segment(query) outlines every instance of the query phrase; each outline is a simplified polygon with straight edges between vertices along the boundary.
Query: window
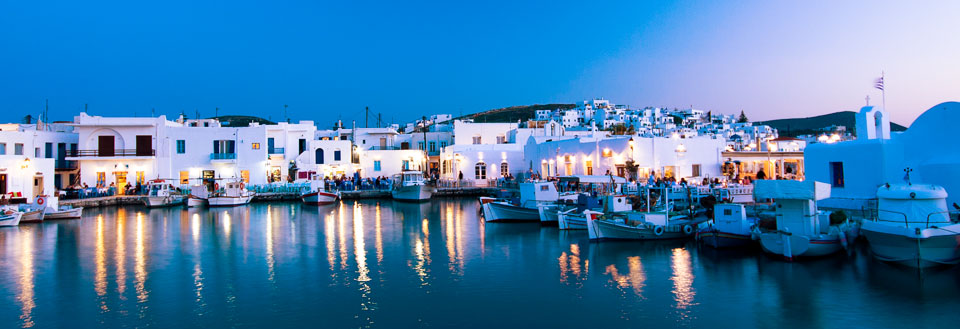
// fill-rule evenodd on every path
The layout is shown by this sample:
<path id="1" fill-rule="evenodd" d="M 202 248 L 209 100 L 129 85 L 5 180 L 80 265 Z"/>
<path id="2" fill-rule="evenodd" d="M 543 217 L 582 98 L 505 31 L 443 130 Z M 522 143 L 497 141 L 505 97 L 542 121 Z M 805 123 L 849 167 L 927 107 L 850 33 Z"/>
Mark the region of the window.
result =
<path id="1" fill-rule="evenodd" d="M 299 149 L 298 154 L 302 154 L 306 149 L 306 139 L 299 139 L 298 143 Z"/>
<path id="2" fill-rule="evenodd" d="M 38 147 L 35 148 L 34 157 L 39 158 L 41 157 L 41 149 Z"/>
<path id="3" fill-rule="evenodd" d="M 231 140 L 213 140 L 213 153 L 218 154 L 235 154 L 235 141 Z"/>
<path id="4" fill-rule="evenodd" d="M 410 170 L 410 161 L 408 160 L 402 160 L 402 170 Z"/>
<path id="5" fill-rule="evenodd" d="M 696 177 L 702 176 L 701 175 L 701 165 L 699 164 L 693 164 L 692 167 L 692 172 L 691 176 Z"/>
<path id="6" fill-rule="evenodd" d="M 442 149 L 446 147 L 447 146 L 447 142 L 445 141 L 441 141 L 440 144 L 440 148 Z"/>
<path id="7" fill-rule="evenodd" d="M 841 188 L 844 187 L 844 183 L 843 162 L 830 162 L 830 171 L 829 169 L 831 179 L 831 183 L 833 187 L 837 187 Z"/>
<path id="8" fill-rule="evenodd" d="M 252 149 L 255 150 L 259 150 L 260 148 L 260 143 L 252 143 L 251 146 Z"/>
<path id="9" fill-rule="evenodd" d="M 486 164 L 483 162 L 477 162 L 475 166 L 475 179 L 481 180 L 482 179 L 486 179 L 486 170 L 487 172 Z"/>
<path id="10" fill-rule="evenodd" d="M 45 158 L 53 158 L 53 143 L 48 143 L 45 143 L 45 155 L 44 153 Z"/>
<path id="11" fill-rule="evenodd" d="M 340 161 L 341 159 L 341 151 L 339 149 L 334 151 L 334 161 Z"/>
<path id="12" fill-rule="evenodd" d="M 379 160 L 375 160 L 373 164 L 374 166 L 374 171 L 381 171 L 381 161 Z"/>
<path id="13" fill-rule="evenodd" d="M 509 166 L 507 162 L 502 162 L 500 166 L 500 175 L 503 177 L 505 177 L 509 175 Z"/>
<path id="14" fill-rule="evenodd" d="M 275 140 L 273 137 L 269 137 L 267 140 L 267 145 L 269 155 L 270 154 L 275 154 Z"/>
<path id="15" fill-rule="evenodd" d="M 179 174 L 180 180 L 180 184 L 187 185 L 185 184 L 189 184 L 189 172 L 187 171 L 180 171 Z"/>
<path id="16" fill-rule="evenodd" d="M 585 162 L 586 175 L 593 175 L 593 164 L 592 160 L 589 160 Z"/>
<path id="17" fill-rule="evenodd" d="M 6 155 L 6 143 L 0 143 L 0 155 Z"/>
<path id="18" fill-rule="evenodd" d="M 152 140 L 153 142 L 152 135 L 136 135 L 135 138 L 136 147 L 135 154 L 138 156 L 149 156 L 153 155 Z"/>
<path id="19" fill-rule="evenodd" d="M 418 142 L 418 148 L 419 150 L 423 150 L 425 149 L 424 146 L 424 142 L 420 141 L 422 142 Z"/>
<path id="20" fill-rule="evenodd" d="M 437 147 L 436 142 L 429 142 L 429 152 L 437 152 L 436 145 Z"/>
<path id="21" fill-rule="evenodd" d="M 506 142 L 506 137 L 502 135 L 496 137 L 497 143 L 498 144 L 505 144 Z"/>
<path id="22" fill-rule="evenodd" d="M 481 136 L 474 136 L 472 139 L 472 144 L 481 144 Z"/>
<path id="23" fill-rule="evenodd" d="M 185 152 L 185 140 L 177 140 L 176 143 L 176 148 L 177 154 L 184 154 Z"/>
<path id="24" fill-rule="evenodd" d="M 244 183 L 245 183 L 249 184 L 250 180 L 250 175 L 249 170 L 241 170 L 241 177 Z"/>
<path id="25" fill-rule="evenodd" d="M 324 154 L 323 149 L 319 148 L 318 147 L 315 151 L 315 164 L 323 164 L 324 162 Z"/>
<path id="26" fill-rule="evenodd" d="M 105 172 L 97 172 L 96 177 L 97 177 L 96 182 L 96 186 L 98 187 L 102 187 L 106 186 L 105 181 Z"/>

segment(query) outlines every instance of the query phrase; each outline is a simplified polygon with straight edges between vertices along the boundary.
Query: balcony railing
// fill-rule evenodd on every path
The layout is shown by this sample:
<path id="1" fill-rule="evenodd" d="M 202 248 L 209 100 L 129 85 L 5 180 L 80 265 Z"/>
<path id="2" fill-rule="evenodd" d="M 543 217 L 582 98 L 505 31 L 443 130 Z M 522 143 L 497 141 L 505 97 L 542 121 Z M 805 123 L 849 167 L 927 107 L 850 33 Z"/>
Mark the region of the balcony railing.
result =
<path id="1" fill-rule="evenodd" d="M 396 146 L 373 146 L 368 150 L 400 150 L 400 147 Z"/>
<path id="2" fill-rule="evenodd" d="M 140 150 L 139 153 L 137 149 L 117 149 L 115 150 L 78 150 L 75 152 L 69 152 L 66 156 L 75 157 L 123 157 L 146 156 L 155 156 L 155 150 L 152 149 L 148 150 Z"/>
<path id="3" fill-rule="evenodd" d="M 268 154 L 284 154 L 285 152 L 285 148 L 278 148 L 274 147 L 276 148 L 270 149 L 268 150 Z"/>
<path id="4" fill-rule="evenodd" d="M 231 160 L 236 159 L 236 153 L 211 153 L 210 158 L 212 160 Z"/>

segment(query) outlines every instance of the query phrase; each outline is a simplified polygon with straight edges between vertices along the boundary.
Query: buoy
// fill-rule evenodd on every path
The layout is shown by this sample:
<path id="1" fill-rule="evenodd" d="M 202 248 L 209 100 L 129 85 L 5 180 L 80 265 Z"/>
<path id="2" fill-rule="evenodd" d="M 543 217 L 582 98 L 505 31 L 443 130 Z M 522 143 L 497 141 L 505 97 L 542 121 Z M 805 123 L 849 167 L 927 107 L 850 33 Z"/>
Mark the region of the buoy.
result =
<path id="1" fill-rule="evenodd" d="M 690 225 L 684 225 L 683 230 L 684 234 L 689 235 L 693 233 L 693 227 Z"/>
<path id="2" fill-rule="evenodd" d="M 665 231 L 663 226 L 656 226 L 653 231 L 656 236 L 662 236 L 664 232 Z"/>

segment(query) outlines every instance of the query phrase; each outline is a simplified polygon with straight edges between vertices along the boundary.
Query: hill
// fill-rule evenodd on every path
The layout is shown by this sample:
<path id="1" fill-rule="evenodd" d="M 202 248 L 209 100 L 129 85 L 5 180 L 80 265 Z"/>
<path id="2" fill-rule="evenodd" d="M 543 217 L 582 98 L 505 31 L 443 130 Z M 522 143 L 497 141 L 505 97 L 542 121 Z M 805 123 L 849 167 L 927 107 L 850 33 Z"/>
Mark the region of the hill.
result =
<path id="1" fill-rule="evenodd" d="M 812 117 L 783 119 L 754 122 L 758 124 L 768 125 L 778 130 L 780 135 L 793 137 L 806 134 L 815 134 L 818 129 L 828 127 L 832 125 L 838 125 L 845 126 L 848 132 L 855 134 L 855 116 L 856 112 L 850 111 L 843 111 Z M 891 131 L 905 131 L 907 127 L 891 122 Z"/>
<path id="2" fill-rule="evenodd" d="M 218 119 L 223 127 L 244 127 L 248 126 L 252 122 L 258 122 L 262 125 L 271 125 L 276 123 L 259 117 L 251 116 L 229 115 L 219 116 L 214 118 Z"/>
<path id="3" fill-rule="evenodd" d="M 577 106 L 574 104 L 537 104 L 533 105 L 515 106 L 490 110 L 473 114 L 465 115 L 457 119 L 472 119 L 476 122 L 513 122 L 530 120 L 535 117 L 536 111 L 541 110 L 571 109 Z"/>

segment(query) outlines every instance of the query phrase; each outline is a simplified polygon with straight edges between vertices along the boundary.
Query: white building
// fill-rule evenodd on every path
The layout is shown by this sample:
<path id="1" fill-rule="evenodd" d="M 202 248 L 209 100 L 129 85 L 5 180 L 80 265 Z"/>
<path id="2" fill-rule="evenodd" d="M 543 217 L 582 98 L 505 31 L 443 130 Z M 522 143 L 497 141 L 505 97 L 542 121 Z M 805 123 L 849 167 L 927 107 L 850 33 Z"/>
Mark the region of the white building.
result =
<path id="1" fill-rule="evenodd" d="M 266 129 L 266 141 L 265 148 L 268 155 L 269 153 L 269 182 L 281 182 L 293 179 L 288 177 L 290 166 L 297 158 L 308 149 L 308 142 L 317 138 L 316 134 L 317 130 L 313 121 L 301 121 L 298 123 L 291 123 L 281 122 L 274 125 L 265 125 Z M 250 126 L 256 126 L 255 123 Z"/>
<path id="2" fill-rule="evenodd" d="M 202 180 L 211 186 L 214 179 L 240 179 L 249 184 L 265 184 L 268 180 L 268 169 L 272 168 L 267 158 L 267 147 L 266 126 L 254 125 L 247 127 L 221 127 L 219 122 L 209 122 L 205 125 L 194 125 L 195 121 L 187 121 L 180 127 L 165 127 L 166 133 L 172 141 L 172 151 L 169 156 L 170 173 L 159 172 L 157 177 L 145 177 L 146 179 L 174 177 L 181 185 L 196 184 Z M 157 157 L 157 161 L 169 161 L 164 157 Z"/>
<path id="3" fill-rule="evenodd" d="M 61 124 L 6 124 L 0 125 L 0 195 L 11 193 L 19 194 L 28 200 L 39 194 L 52 195 L 56 189 L 62 189 L 75 182 L 77 173 L 76 164 L 65 160 L 70 151 L 77 149 L 77 135 L 72 132 L 72 127 Z"/>
<path id="4" fill-rule="evenodd" d="M 832 184 L 831 199 L 820 201 L 829 206 L 853 209 L 869 206 L 869 200 L 875 198 L 878 187 L 886 183 L 902 183 L 908 167 L 912 183 L 933 184 L 943 186 L 948 192 L 948 203 L 960 203 L 960 171 L 956 170 L 960 164 L 960 142 L 952 124 L 960 119 L 960 102 L 945 102 L 932 107 L 917 118 L 905 132 L 891 134 L 888 116 L 884 110 L 871 106 L 863 107 L 856 115 L 858 136 L 856 140 L 833 143 L 819 143 L 810 145 L 805 149 L 806 178 Z"/>

